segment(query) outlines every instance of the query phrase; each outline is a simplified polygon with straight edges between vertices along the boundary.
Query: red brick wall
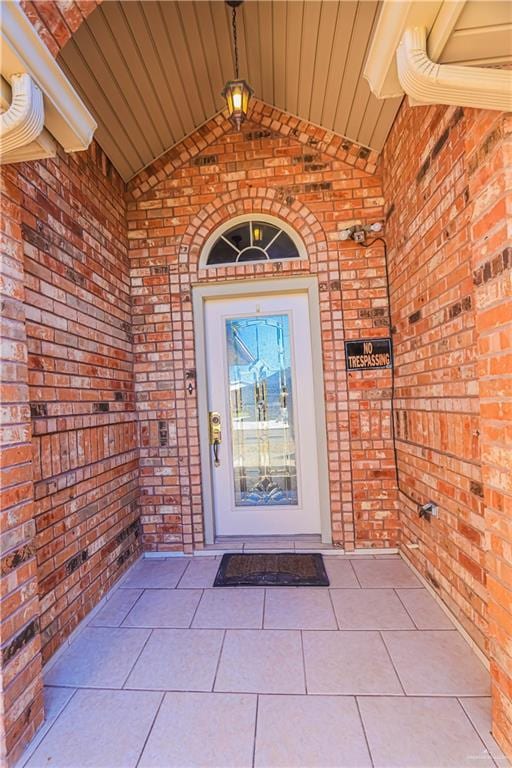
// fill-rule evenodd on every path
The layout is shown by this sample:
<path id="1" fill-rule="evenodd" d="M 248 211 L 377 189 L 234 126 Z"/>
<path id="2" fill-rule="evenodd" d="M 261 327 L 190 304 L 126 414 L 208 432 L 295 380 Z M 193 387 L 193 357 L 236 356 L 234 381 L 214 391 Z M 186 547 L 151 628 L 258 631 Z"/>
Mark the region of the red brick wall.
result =
<path id="1" fill-rule="evenodd" d="M 130 301 L 123 183 L 95 143 L 88 152 L 71 155 L 60 154 L 58 160 L 19 166 L 18 182 L 23 194 L 22 235 L 24 240 L 30 407 L 33 421 L 33 462 L 36 530 L 43 658 L 48 658 L 118 576 L 120 568 L 138 551 L 137 530 L 138 463 L 134 404 Z"/>
<path id="2" fill-rule="evenodd" d="M 493 686 L 493 732 L 505 750 L 512 755 L 512 659 L 510 648 L 512 629 L 512 505 L 511 410 L 512 346 L 510 216 L 512 205 L 510 174 L 511 158 L 510 119 L 498 113 L 442 107 L 409 108 L 404 103 L 384 149 L 384 191 L 387 208 L 392 321 L 395 326 L 396 425 L 401 483 L 400 506 L 404 551 L 440 594 L 478 645 L 490 657 Z M 428 522 L 419 521 L 415 502 L 430 498 L 439 504 L 439 518 Z"/>
<path id="3" fill-rule="evenodd" d="M 512 346 L 512 174 L 512 118 L 495 113 L 470 111 L 471 120 L 465 141 L 468 163 L 469 189 L 472 206 L 471 217 L 472 260 L 478 342 L 481 447 L 486 529 L 486 562 L 488 595 L 489 643 L 493 691 L 493 732 L 507 754 L 512 757 Z"/>
<path id="4" fill-rule="evenodd" d="M 2 214 L 0 220 L 1 242 L 0 273 L 1 313 L 1 384 L 2 406 L 1 435 L 1 483 L 2 489 L 0 515 L 1 634 L 2 672 L 0 686 L 0 764 L 13 764 L 44 718 L 42 695 L 40 619 L 41 604 L 38 595 L 38 566 L 36 560 L 37 542 L 36 538 L 31 433 L 31 420 L 27 362 L 27 342 L 24 301 L 25 295 L 24 253 L 22 230 L 22 209 L 24 192 L 17 167 L 4 166 L 1 170 Z M 64 5 L 51 2 L 32 2 L 24 0 L 21 5 L 54 56 L 97 4 L 94 0 L 72 0 Z M 31 186 L 38 186 L 36 174 L 32 172 Z"/>
<path id="5" fill-rule="evenodd" d="M 189 549 L 203 544 L 202 499 L 200 481 L 196 393 L 188 394 L 186 372 L 195 368 L 191 289 L 195 284 L 209 280 L 313 274 L 319 278 L 333 538 L 346 548 L 397 545 L 397 521 L 392 447 L 390 437 L 390 371 L 345 373 L 343 339 L 388 335 L 384 259 L 381 245 L 367 250 L 340 241 L 339 232 L 355 220 L 367 222 L 382 219 L 382 195 L 380 177 L 368 152 L 256 102 L 250 122 L 237 134 L 222 117 L 216 118 L 141 174 L 129 185 L 132 201 L 128 203 L 128 233 L 131 255 L 136 390 L 140 424 L 142 516 L 145 546 L 151 549 Z M 275 215 L 295 227 L 306 243 L 309 259 L 305 262 L 249 265 L 208 271 L 199 269 L 200 250 L 212 230 L 235 215 L 260 211 Z M 161 421 L 169 443 L 162 448 Z"/>
<path id="6" fill-rule="evenodd" d="M 27 354 L 24 309 L 24 279 L 21 225 L 21 192 L 3 168 L 1 178 L 2 199 L 0 272 L 1 342 L 1 397 L 2 405 L 0 462 L 1 466 L 0 524 L 1 628 L 1 662 L 0 691 L 2 716 L 0 720 L 0 765 L 4 764 L 5 755 L 13 752 L 20 740 L 28 741 L 42 722 L 43 714 L 37 573 L 34 537 L 31 432 L 28 392 Z"/>
<path id="7" fill-rule="evenodd" d="M 14 756 L 32 734 L 42 715 L 39 646 L 46 661 L 139 553 L 138 466 L 136 416 L 134 404 L 129 267 L 127 252 L 124 185 L 95 143 L 88 152 L 71 155 L 61 154 L 54 160 L 5 167 L 2 171 L 10 200 L 3 226 L 7 233 L 3 308 L 4 400 L 9 403 L 5 436 L 2 502 L 4 506 L 2 575 L 6 575 L 2 608 L 2 652 L 7 661 L 4 681 L 5 693 L 8 733 L 6 750 Z"/>
<path id="8" fill-rule="evenodd" d="M 384 149 L 384 186 L 388 218 L 386 232 L 389 248 L 392 318 L 396 331 L 394 335 L 396 388 L 395 417 L 401 485 L 409 496 L 422 503 L 431 498 L 439 505 L 439 517 L 428 522 L 419 519 L 416 504 L 402 493 L 400 497 L 402 540 L 407 555 L 427 578 L 481 648 L 486 651 L 487 618 L 484 552 L 485 524 L 480 458 L 477 347 L 474 288 L 472 279 L 470 225 L 471 205 L 464 138 L 470 124 L 462 109 L 441 107 L 409 107 L 403 104 Z M 407 548 L 418 543 L 418 549 Z"/>

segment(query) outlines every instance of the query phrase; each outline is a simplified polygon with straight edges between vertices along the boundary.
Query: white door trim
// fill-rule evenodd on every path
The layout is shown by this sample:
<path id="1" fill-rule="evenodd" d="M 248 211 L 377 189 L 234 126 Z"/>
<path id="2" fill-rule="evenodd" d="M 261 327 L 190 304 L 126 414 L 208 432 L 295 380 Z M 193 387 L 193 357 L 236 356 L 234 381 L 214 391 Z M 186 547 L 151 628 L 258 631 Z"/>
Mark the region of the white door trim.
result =
<path id="1" fill-rule="evenodd" d="M 193 286 L 192 293 L 194 323 L 200 452 L 205 542 L 212 545 L 215 541 L 215 533 L 213 495 L 208 427 L 208 397 L 204 318 L 205 302 L 210 298 L 233 298 L 258 294 L 308 293 L 314 381 L 316 434 L 320 504 L 321 535 L 323 543 L 332 543 L 332 535 L 328 471 L 326 423 L 318 282 L 316 277 L 273 278 L 271 280 L 229 281 Z"/>

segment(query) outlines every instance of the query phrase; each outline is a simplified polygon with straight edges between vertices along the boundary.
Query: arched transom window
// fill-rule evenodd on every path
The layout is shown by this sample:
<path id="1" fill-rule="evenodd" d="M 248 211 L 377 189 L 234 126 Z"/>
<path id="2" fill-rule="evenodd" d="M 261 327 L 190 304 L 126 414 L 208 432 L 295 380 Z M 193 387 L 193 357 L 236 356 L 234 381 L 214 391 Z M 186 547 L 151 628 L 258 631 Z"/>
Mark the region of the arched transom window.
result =
<path id="1" fill-rule="evenodd" d="M 304 246 L 294 231 L 278 219 L 263 216 L 259 217 L 240 217 L 232 220 L 215 232 L 209 239 L 205 248 L 205 266 L 218 266 L 267 261 L 295 260 L 304 258 L 305 252 Z"/>

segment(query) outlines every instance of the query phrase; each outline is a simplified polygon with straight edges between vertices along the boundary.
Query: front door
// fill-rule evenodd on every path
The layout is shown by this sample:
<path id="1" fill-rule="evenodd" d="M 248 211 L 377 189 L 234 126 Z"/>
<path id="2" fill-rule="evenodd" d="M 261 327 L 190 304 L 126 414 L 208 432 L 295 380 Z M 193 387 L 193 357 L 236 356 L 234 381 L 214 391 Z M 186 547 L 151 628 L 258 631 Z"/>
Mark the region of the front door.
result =
<path id="1" fill-rule="evenodd" d="M 275 294 L 234 298 L 210 299 L 205 302 L 205 330 L 209 416 L 213 423 L 220 419 L 221 441 L 211 445 L 211 466 L 216 535 L 274 535 L 319 534 L 321 529 L 313 373 L 308 298 L 307 293 Z"/>

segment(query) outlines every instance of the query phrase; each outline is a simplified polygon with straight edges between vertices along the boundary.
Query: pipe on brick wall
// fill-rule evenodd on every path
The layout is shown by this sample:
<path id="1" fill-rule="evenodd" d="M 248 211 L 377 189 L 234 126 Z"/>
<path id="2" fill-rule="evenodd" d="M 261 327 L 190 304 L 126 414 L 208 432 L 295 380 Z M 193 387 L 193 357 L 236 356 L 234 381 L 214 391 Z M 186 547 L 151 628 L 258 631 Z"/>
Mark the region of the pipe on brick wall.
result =
<path id="1" fill-rule="evenodd" d="M 12 96 L 11 103 L 8 109 L 0 115 L 0 150 L 1 154 L 23 147 L 35 140 L 42 133 L 44 126 L 44 111 L 43 96 L 40 89 L 27 73 L 14 75 L 11 80 Z"/>
<path id="2" fill-rule="evenodd" d="M 389 270 L 387 241 L 382 235 L 374 238 L 369 242 L 361 242 L 360 245 L 365 248 L 369 248 L 378 242 L 382 243 L 384 252 L 384 260 L 386 284 L 386 290 L 388 310 L 388 322 L 393 355 L 392 354 L 391 379 L 390 416 L 390 422 L 392 442 L 394 457 L 396 483 L 398 492 L 402 494 L 417 507 L 419 506 L 419 501 L 409 494 L 402 486 L 399 468 L 397 441 L 395 423 L 395 367 L 393 337 L 390 279 Z"/>
<path id="3" fill-rule="evenodd" d="M 406 29 L 396 53 L 398 76 L 401 85 L 406 94 L 410 97 L 412 105 L 429 104 L 441 104 L 502 111 L 512 111 L 512 72 L 498 69 L 447 64 L 437 64 L 429 58 L 426 47 L 427 33 L 425 27 L 415 27 Z"/>

